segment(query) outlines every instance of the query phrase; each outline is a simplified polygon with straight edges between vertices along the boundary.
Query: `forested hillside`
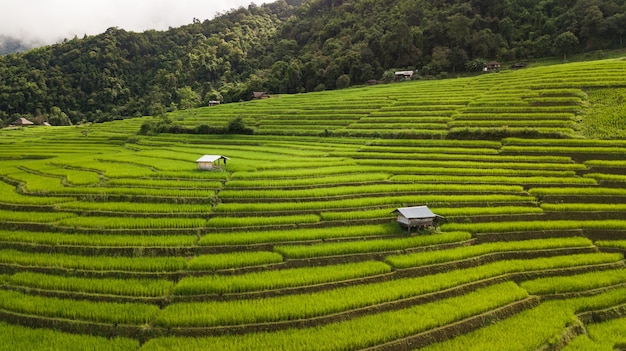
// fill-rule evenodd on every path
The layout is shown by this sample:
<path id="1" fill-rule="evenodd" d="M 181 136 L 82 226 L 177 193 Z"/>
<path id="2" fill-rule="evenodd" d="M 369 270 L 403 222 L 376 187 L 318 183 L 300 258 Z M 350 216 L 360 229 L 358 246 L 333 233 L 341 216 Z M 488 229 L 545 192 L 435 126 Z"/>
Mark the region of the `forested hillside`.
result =
<path id="1" fill-rule="evenodd" d="M 563 0 L 519 0 L 501 1 L 486 0 L 454 1 L 428 0 L 280 0 L 270 4 L 233 10 L 214 19 L 164 31 L 129 32 L 121 28 L 111 28 L 101 35 L 73 39 L 54 45 L 0 57 L 0 118 L 7 125 L 21 116 L 58 125 L 149 114 L 157 115 L 167 111 L 205 105 L 211 100 L 230 102 L 250 99 L 253 91 L 289 93 L 334 89 L 387 77 L 392 69 L 419 69 L 421 75 L 443 76 L 447 73 L 481 69 L 484 62 L 491 60 L 515 61 L 541 57 L 622 47 L 626 24 L 626 4 L 619 0 L 580 0 L 574 3 Z"/>

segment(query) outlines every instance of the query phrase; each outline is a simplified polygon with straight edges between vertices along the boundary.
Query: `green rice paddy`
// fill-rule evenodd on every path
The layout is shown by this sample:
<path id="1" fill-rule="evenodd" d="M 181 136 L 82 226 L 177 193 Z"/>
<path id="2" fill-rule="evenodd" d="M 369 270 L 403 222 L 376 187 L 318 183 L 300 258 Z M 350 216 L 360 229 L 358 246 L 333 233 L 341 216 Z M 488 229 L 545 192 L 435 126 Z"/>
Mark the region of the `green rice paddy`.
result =
<path id="1" fill-rule="evenodd" d="M 172 120 L 189 128 L 204 124 L 218 127 L 239 116 L 254 135 L 136 135 L 142 123 L 156 119 L 150 116 L 85 126 L 5 129 L 0 131 L 0 339 L 10 349 L 177 350 L 384 350 L 398 349 L 461 350 L 611 349 L 624 346 L 626 221 L 626 148 L 622 100 L 626 92 L 626 60 L 607 60 L 540 67 L 457 79 L 406 82 L 308 94 L 274 96 L 270 99 L 173 112 Z M 395 222 L 395 208 L 427 204 L 439 216 L 438 225 L 408 232 Z M 199 171 L 194 161 L 206 153 L 229 156 L 227 165 L 212 171 Z"/>

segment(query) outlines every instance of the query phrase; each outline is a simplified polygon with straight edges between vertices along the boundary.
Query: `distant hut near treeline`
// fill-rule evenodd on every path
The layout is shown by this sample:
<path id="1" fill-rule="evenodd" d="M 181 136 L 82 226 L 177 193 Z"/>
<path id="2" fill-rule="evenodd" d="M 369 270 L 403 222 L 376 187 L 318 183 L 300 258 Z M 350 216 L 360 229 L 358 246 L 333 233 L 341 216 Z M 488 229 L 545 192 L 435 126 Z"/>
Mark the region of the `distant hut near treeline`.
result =
<path id="1" fill-rule="evenodd" d="M 415 72 L 413 71 L 408 70 L 406 71 L 397 71 L 394 73 L 396 81 L 397 80 L 411 80 Z"/>
<path id="2" fill-rule="evenodd" d="M 11 124 L 14 126 L 31 126 L 35 124 L 29 120 L 25 118 L 20 118 L 18 119 Z"/>
<path id="3" fill-rule="evenodd" d="M 223 165 L 226 165 L 226 161 L 231 159 L 227 157 L 222 155 L 204 155 L 196 161 L 199 170 L 213 170 L 221 168 L 221 162 L 223 159 Z"/>
<path id="4" fill-rule="evenodd" d="M 501 66 L 499 62 L 495 61 L 490 61 L 484 66 L 483 71 L 486 72 L 499 72 L 501 68 Z"/>
<path id="5" fill-rule="evenodd" d="M 435 214 L 426 206 L 415 206 L 409 207 L 399 208 L 392 212 L 398 214 L 397 221 L 402 227 L 407 229 L 409 234 L 412 228 L 420 229 L 436 225 L 436 220 L 443 217 Z"/>
<path id="6" fill-rule="evenodd" d="M 253 92 L 253 99 L 256 100 L 265 99 L 270 98 L 270 95 L 268 93 L 264 92 Z"/>

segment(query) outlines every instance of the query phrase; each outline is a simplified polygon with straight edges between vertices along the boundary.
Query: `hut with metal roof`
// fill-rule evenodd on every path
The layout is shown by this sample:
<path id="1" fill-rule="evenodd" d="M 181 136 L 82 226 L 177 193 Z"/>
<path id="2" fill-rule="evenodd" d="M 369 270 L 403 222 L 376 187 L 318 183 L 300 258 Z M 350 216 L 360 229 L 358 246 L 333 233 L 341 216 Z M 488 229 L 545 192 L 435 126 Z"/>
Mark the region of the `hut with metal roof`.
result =
<path id="1" fill-rule="evenodd" d="M 499 72 L 501 67 L 500 63 L 496 61 L 490 61 L 483 67 L 483 71 L 486 72 Z"/>
<path id="2" fill-rule="evenodd" d="M 199 170 L 210 170 L 217 169 L 221 168 L 221 163 L 222 159 L 225 166 L 227 160 L 231 160 L 227 157 L 222 155 L 204 155 L 196 161 Z"/>
<path id="3" fill-rule="evenodd" d="M 443 218 L 440 216 L 435 214 L 426 206 L 415 206 L 411 207 L 398 208 L 393 212 L 398 214 L 397 221 L 403 228 L 407 228 L 408 232 L 410 233 L 412 228 L 416 228 L 419 229 L 435 225 L 437 218 Z"/>
<path id="4" fill-rule="evenodd" d="M 406 71 L 395 71 L 394 74 L 396 80 L 411 80 L 415 72 L 413 71 L 408 70 Z"/>

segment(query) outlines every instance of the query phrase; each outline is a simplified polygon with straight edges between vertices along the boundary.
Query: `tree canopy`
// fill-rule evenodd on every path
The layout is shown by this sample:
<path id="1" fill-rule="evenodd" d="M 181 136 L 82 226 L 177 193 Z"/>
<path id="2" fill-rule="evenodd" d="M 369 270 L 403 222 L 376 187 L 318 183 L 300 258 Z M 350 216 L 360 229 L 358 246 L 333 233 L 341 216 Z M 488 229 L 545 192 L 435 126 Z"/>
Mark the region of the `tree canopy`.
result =
<path id="1" fill-rule="evenodd" d="M 279 0 L 270 4 L 234 9 L 213 19 L 163 31 L 130 32 L 119 28 L 111 28 L 99 35 L 73 39 L 21 53 L 0 56 L 0 118 L 7 124 L 20 117 L 40 118 L 55 123 L 98 121 L 149 114 L 159 115 L 166 111 L 205 105 L 212 100 L 230 102 L 251 99 L 253 90 L 274 93 L 292 93 L 341 88 L 381 78 L 391 69 L 417 69 L 425 75 L 479 69 L 483 63 L 492 60 L 511 61 L 621 47 L 626 28 L 626 2 L 619 0 L 501 0 Z"/>

